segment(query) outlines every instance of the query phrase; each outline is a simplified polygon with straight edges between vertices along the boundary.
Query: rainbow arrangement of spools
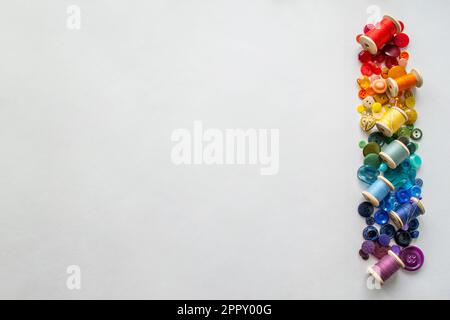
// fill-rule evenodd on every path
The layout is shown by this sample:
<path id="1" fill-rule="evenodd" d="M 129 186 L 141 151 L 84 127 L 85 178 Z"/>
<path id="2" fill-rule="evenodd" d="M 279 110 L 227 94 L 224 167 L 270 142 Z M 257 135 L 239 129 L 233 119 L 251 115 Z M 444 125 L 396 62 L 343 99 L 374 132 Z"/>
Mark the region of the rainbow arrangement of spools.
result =
<path id="1" fill-rule="evenodd" d="M 369 24 L 364 27 L 363 33 L 356 37 L 363 50 L 357 55 L 361 65 L 361 75 L 357 80 L 361 102 L 357 109 L 361 116 L 360 123 L 362 130 L 368 134 L 367 141 L 363 140 L 358 143 L 364 158 L 363 165 L 358 169 L 357 176 L 366 186 L 362 194 L 364 201 L 358 205 L 358 213 L 365 219 L 366 225 L 362 233 L 364 239 L 359 254 L 365 261 L 372 255 L 379 261 L 369 268 L 367 272 L 382 284 L 399 270 L 416 271 L 423 265 L 424 255 L 420 248 L 410 243 L 419 237 L 419 217 L 426 213 L 422 200 L 422 189 L 423 181 L 415 176 L 423 161 L 417 154 L 418 142 L 422 137 L 422 131 L 416 127 L 417 113 L 415 106 L 414 89 L 422 86 L 423 80 L 421 73 L 417 70 L 408 66 L 409 55 L 405 48 L 409 45 L 409 36 L 403 32 L 404 24 L 390 15 L 386 15 L 376 25 Z"/>

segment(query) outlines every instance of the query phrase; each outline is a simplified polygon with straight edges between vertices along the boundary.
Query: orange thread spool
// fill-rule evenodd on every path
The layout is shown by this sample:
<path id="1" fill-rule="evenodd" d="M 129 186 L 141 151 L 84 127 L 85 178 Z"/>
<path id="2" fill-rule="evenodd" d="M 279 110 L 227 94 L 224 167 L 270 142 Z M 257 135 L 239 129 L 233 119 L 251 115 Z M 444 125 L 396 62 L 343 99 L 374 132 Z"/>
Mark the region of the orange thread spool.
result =
<path id="1" fill-rule="evenodd" d="M 374 29 L 370 30 L 367 34 L 359 37 L 359 42 L 364 50 L 368 51 L 372 54 L 376 54 L 385 44 L 393 38 L 396 34 L 401 32 L 401 25 L 398 20 L 393 17 L 389 15 L 385 15 L 378 25 Z"/>
<path id="2" fill-rule="evenodd" d="M 421 87 L 423 83 L 423 79 L 420 72 L 416 69 L 412 69 L 411 72 L 396 79 L 390 78 L 387 79 L 389 94 L 393 97 L 398 97 L 399 92 L 415 87 Z"/>

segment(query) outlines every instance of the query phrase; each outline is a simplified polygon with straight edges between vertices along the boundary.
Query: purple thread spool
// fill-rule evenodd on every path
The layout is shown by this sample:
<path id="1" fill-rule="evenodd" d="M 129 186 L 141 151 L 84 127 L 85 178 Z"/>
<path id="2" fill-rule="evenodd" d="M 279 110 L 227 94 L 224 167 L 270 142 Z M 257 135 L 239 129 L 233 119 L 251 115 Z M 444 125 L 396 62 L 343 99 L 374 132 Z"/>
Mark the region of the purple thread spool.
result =
<path id="1" fill-rule="evenodd" d="M 382 284 L 386 281 L 397 271 L 401 268 L 405 268 L 405 265 L 401 259 L 393 251 L 389 250 L 387 255 L 383 256 L 376 264 L 368 268 L 368 273 L 370 274 L 378 281 Z"/>
<path id="2" fill-rule="evenodd" d="M 362 191 L 362 195 L 375 206 L 378 207 L 381 201 L 388 195 L 390 191 L 395 189 L 391 182 L 388 180 L 383 176 L 379 175 L 376 181 L 370 185 L 367 191 Z"/>
<path id="3" fill-rule="evenodd" d="M 420 215 L 425 213 L 425 209 L 423 205 L 419 199 L 414 197 L 411 197 L 410 201 L 400 206 L 395 210 L 390 211 L 389 215 L 394 224 L 399 228 L 403 228 L 409 221 L 419 216 Z"/>

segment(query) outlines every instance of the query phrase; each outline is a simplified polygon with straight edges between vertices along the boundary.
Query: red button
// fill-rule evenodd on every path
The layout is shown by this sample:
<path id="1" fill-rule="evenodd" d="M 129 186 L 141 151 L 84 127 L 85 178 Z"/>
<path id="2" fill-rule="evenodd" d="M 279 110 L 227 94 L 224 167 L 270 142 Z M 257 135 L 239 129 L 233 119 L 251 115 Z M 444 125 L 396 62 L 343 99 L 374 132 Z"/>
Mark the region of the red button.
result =
<path id="1" fill-rule="evenodd" d="M 372 61 L 372 55 L 367 51 L 362 51 L 358 54 L 358 58 L 361 63 L 366 63 L 370 61 Z"/>
<path id="2" fill-rule="evenodd" d="M 383 50 L 386 55 L 387 56 L 394 57 L 398 57 L 400 54 L 400 50 L 398 46 L 390 44 L 387 44 L 383 49 Z"/>
<path id="3" fill-rule="evenodd" d="M 387 56 L 385 61 L 386 67 L 390 69 L 391 68 L 394 66 L 398 65 L 398 62 L 396 57 L 391 57 Z"/>
<path id="4" fill-rule="evenodd" d="M 394 39 L 394 42 L 398 47 L 403 48 L 407 46 L 408 46 L 409 42 L 409 37 L 408 35 L 404 33 L 399 33 L 401 34 L 396 35 Z"/>
<path id="5" fill-rule="evenodd" d="M 360 68 L 362 74 L 367 76 L 371 76 L 373 73 L 371 65 L 368 63 L 364 63 L 363 65 L 362 63 L 361 70 Z"/>

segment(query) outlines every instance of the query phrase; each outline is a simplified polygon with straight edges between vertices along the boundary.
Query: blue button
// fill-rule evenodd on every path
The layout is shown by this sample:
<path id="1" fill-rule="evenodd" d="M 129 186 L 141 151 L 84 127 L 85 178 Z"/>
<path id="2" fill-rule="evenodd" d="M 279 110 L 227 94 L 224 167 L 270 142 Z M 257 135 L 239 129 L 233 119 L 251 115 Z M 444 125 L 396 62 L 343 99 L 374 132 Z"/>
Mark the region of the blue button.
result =
<path id="1" fill-rule="evenodd" d="M 370 226 L 375 224 L 375 219 L 371 216 L 369 217 L 367 217 L 366 220 L 366 224 Z"/>
<path id="2" fill-rule="evenodd" d="M 396 231 L 394 226 L 390 224 L 386 224 L 381 227 L 380 232 L 381 234 L 385 234 L 392 238 L 394 237 Z"/>
<path id="3" fill-rule="evenodd" d="M 387 212 L 383 210 L 379 210 L 375 213 L 374 218 L 375 222 L 380 225 L 385 225 L 389 220 L 389 216 L 388 212 Z"/>
<path id="4" fill-rule="evenodd" d="M 373 226 L 367 226 L 363 231 L 363 238 L 366 240 L 376 241 L 378 239 L 379 233 L 378 235 L 378 230 Z"/>
<path id="5" fill-rule="evenodd" d="M 371 216 L 374 210 L 374 209 L 373 205 L 369 202 L 362 202 L 358 207 L 358 211 L 359 215 L 366 218 Z"/>
<path id="6" fill-rule="evenodd" d="M 412 186 L 409 190 L 410 196 L 418 198 L 420 198 L 421 194 L 421 187 L 417 185 Z"/>
<path id="7" fill-rule="evenodd" d="M 399 202 L 403 204 L 408 202 L 410 198 L 410 194 L 409 194 L 408 190 L 407 190 L 403 188 L 399 188 L 396 193 L 396 197 Z"/>
<path id="8" fill-rule="evenodd" d="M 419 220 L 415 218 L 408 222 L 408 230 L 411 231 L 417 230 L 419 226 Z"/>
<path id="9" fill-rule="evenodd" d="M 419 237 L 419 231 L 417 230 L 415 230 L 411 232 L 410 233 L 411 238 L 414 238 L 415 239 Z"/>

